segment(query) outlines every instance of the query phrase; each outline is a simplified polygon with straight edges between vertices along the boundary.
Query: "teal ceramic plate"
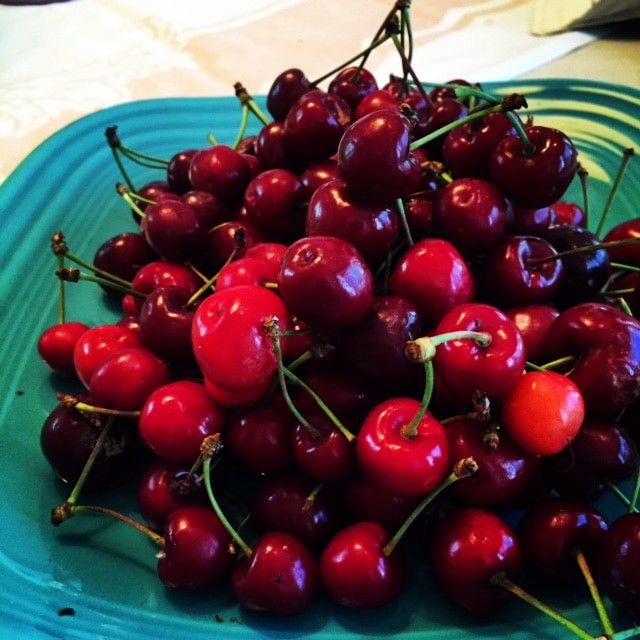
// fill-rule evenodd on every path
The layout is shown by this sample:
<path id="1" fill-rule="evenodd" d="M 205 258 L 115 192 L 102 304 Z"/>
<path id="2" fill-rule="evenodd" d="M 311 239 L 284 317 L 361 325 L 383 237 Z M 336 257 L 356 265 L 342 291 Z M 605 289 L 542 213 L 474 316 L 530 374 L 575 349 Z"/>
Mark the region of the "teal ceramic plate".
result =
<path id="1" fill-rule="evenodd" d="M 118 106 L 87 116 L 61 130 L 36 149 L 0 187 L 0 266 L 0 354 L 2 389 L 0 412 L 1 499 L 0 553 L 0 636 L 16 638 L 225 638 L 290 637 L 329 638 L 395 637 L 445 640 L 464 637 L 539 639 L 566 637 L 566 633 L 526 606 L 515 602 L 504 615 L 481 621 L 459 615 L 426 578 L 423 559 L 416 550 L 414 574 L 402 598 L 381 611 L 361 613 L 345 611 L 321 601 L 300 619 L 280 621 L 254 616 L 238 610 L 224 588 L 200 594 L 173 593 L 163 588 L 155 576 L 154 548 L 146 539 L 120 523 L 80 517 L 54 529 L 49 522 L 50 509 L 65 499 L 68 490 L 57 482 L 38 450 L 40 425 L 55 405 L 55 392 L 66 388 L 65 381 L 49 373 L 37 357 L 35 346 L 40 331 L 56 321 L 55 261 L 49 249 L 51 234 L 62 229 L 73 252 L 91 259 L 97 247 L 107 238 L 134 225 L 127 208 L 113 188 L 120 178 L 102 134 L 107 126 L 118 125 L 121 137 L 130 147 L 166 157 L 181 149 L 206 145 L 209 132 L 222 142 L 232 143 L 241 117 L 236 100 L 203 98 L 142 101 Z M 579 81 L 519 81 L 490 87 L 501 92 L 518 91 L 526 95 L 537 122 L 560 127 L 573 137 L 591 177 L 591 211 L 594 223 L 601 213 L 624 148 L 640 149 L 640 90 Z M 69 317 L 94 325 L 115 318 L 115 309 L 107 307 L 96 286 L 81 284 L 68 288 Z M 556 606 L 595 635 L 601 632 L 584 588 L 559 593 L 545 592 Z M 632 160 L 612 210 L 610 223 L 637 215 L 640 164 Z M 160 176 L 146 169 L 134 168 L 131 175 L 137 183 Z M 124 496 L 107 500 L 112 507 L 133 511 L 132 500 Z M 576 183 L 568 196 L 581 202 L 580 188 Z M 603 505 L 613 514 L 621 512 L 616 504 Z"/>

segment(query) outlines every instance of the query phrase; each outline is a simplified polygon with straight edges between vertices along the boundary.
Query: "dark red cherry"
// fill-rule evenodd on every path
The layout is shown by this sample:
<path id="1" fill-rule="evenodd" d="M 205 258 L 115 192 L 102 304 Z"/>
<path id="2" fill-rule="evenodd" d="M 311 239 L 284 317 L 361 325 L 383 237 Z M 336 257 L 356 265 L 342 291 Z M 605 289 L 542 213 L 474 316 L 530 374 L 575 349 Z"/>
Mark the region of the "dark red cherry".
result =
<path id="1" fill-rule="evenodd" d="M 176 194 L 181 195 L 187 192 L 192 188 L 189 176 L 189 170 L 192 158 L 197 153 L 198 149 L 188 149 L 174 154 L 170 159 L 167 168 L 167 182 L 171 191 Z"/>
<path id="2" fill-rule="evenodd" d="M 377 81 L 372 73 L 365 68 L 358 66 L 348 66 L 339 71 L 330 82 L 328 88 L 328 92 L 339 96 L 354 110 L 362 100 L 366 96 L 378 89 Z"/>
<path id="3" fill-rule="evenodd" d="M 640 239 L 640 218 L 637 217 L 630 220 L 626 220 L 612 227 L 603 238 L 604 242 L 623 240 Z M 609 259 L 614 262 L 640 267 L 640 244 L 630 244 L 608 248 Z"/>
<path id="4" fill-rule="evenodd" d="M 266 105 L 269 112 L 276 121 L 283 121 L 292 105 L 305 93 L 312 89 L 311 83 L 302 70 L 296 68 L 292 68 L 284 71 L 275 78 L 268 92 L 267 97 Z"/>
<path id="5" fill-rule="evenodd" d="M 550 360 L 547 353 L 547 334 L 552 322 L 557 318 L 560 312 L 553 306 L 546 304 L 534 304 L 509 308 L 505 310 L 505 314 L 516 324 L 523 338 L 528 361 L 541 365 Z"/>
<path id="6" fill-rule="evenodd" d="M 200 223 L 200 225 L 208 231 L 212 229 L 217 225 L 230 220 L 232 216 L 230 209 L 223 202 L 220 198 L 206 191 L 198 190 L 190 190 L 181 196 L 181 201 L 187 204 L 192 208 Z"/>
<path id="7" fill-rule="evenodd" d="M 552 219 L 552 224 L 558 226 L 565 225 L 587 227 L 587 221 L 585 211 L 577 203 L 566 201 L 558 201 L 550 206 L 549 209 Z"/>

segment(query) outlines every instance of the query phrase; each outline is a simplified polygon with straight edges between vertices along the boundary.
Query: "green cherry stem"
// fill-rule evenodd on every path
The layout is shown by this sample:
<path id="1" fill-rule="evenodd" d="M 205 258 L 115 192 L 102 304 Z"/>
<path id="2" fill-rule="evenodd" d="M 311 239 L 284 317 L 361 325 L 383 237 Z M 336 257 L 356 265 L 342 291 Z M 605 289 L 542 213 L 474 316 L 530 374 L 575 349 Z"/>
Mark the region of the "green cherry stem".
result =
<path id="1" fill-rule="evenodd" d="M 640 267 L 624 264 L 623 263 L 611 262 L 611 265 L 612 269 L 618 269 L 616 270 L 635 272 L 640 272 Z"/>
<path id="2" fill-rule="evenodd" d="M 121 410 L 93 405 L 81 401 L 75 396 L 63 393 L 59 393 L 55 395 L 61 407 L 73 408 L 79 411 L 92 414 L 116 417 L 137 418 L 141 415 L 139 410 Z"/>
<path id="3" fill-rule="evenodd" d="M 589 175 L 585 168 L 579 163 L 578 166 L 577 172 L 580 182 L 583 199 L 583 209 L 585 217 L 585 227 L 589 229 L 590 211 L 590 202 L 588 184 L 588 179 Z"/>
<path id="4" fill-rule="evenodd" d="M 423 362 L 425 373 L 425 384 L 423 394 L 420 405 L 416 413 L 410 422 L 401 428 L 401 434 L 405 437 L 409 439 L 415 438 L 418 433 L 418 428 L 428 409 L 433 394 L 434 384 L 434 372 L 432 360 L 428 359 Z"/>
<path id="5" fill-rule="evenodd" d="M 537 371 L 544 371 L 553 370 L 564 366 L 565 365 L 571 365 L 576 361 L 576 357 L 569 355 L 570 356 L 565 356 L 549 362 L 542 365 L 538 365 L 528 361 L 526 362 L 526 366 L 531 369 Z"/>
<path id="6" fill-rule="evenodd" d="M 614 631 L 613 626 L 609 615 L 605 607 L 600 593 L 595 581 L 591 570 L 584 554 L 581 550 L 577 549 L 572 553 L 585 580 L 602 625 L 605 635 L 609 637 L 613 637 Z"/>
<path id="7" fill-rule="evenodd" d="M 241 83 L 238 82 L 234 84 L 235 95 L 237 96 L 243 107 L 245 107 L 261 121 L 263 125 L 268 125 L 271 121 L 260 108 L 252 97 Z"/>
<path id="8" fill-rule="evenodd" d="M 621 163 L 617 174 L 611 189 L 601 217 L 595 232 L 596 236 L 601 236 L 602 232 L 603 232 L 607 217 L 628 164 L 631 158 L 635 153 L 633 148 L 626 148 L 623 153 Z"/>
<path id="9" fill-rule="evenodd" d="M 229 534 L 247 557 L 252 555 L 252 550 L 230 523 L 220 506 L 213 491 L 211 480 L 211 463 L 213 456 L 217 454 L 221 450 L 222 446 L 220 439 L 220 434 L 214 434 L 205 438 L 202 443 L 200 452 L 203 460 L 203 473 L 204 481 L 209 500 L 216 514 Z"/>
<path id="10" fill-rule="evenodd" d="M 62 324 L 66 321 L 65 283 L 63 279 L 58 278 L 58 322 Z M 64 256 L 59 255 L 56 256 L 57 264 L 57 272 L 64 270 Z"/>
<path id="11" fill-rule="evenodd" d="M 527 104 L 523 96 L 515 93 L 504 98 L 498 103 L 471 113 L 465 117 L 451 122 L 421 138 L 414 140 L 410 145 L 410 150 L 414 150 L 447 133 L 451 130 L 461 125 L 486 116 L 492 113 L 509 112 L 526 106 Z"/>
<path id="12" fill-rule="evenodd" d="M 609 492 L 621 502 L 627 509 L 629 513 L 637 513 L 638 509 L 636 505 L 632 504 L 631 500 L 621 491 L 617 485 L 610 481 L 605 481 L 604 484 Z"/>
<path id="13" fill-rule="evenodd" d="M 117 133 L 117 126 L 111 126 L 106 129 L 105 133 L 110 149 L 120 151 L 124 156 L 142 166 L 152 168 L 165 169 L 169 164 L 169 160 L 141 152 L 135 150 L 123 144 Z"/>
<path id="14" fill-rule="evenodd" d="M 592 245 L 587 245 L 576 247 L 544 257 L 527 259 L 526 263 L 528 267 L 535 266 L 581 253 L 585 253 L 617 247 L 640 244 L 640 238 L 627 238 L 625 239 L 608 241 Z"/>
<path id="15" fill-rule="evenodd" d="M 396 207 L 398 211 L 400 220 L 407 243 L 409 246 L 413 246 L 414 242 L 410 228 L 407 218 L 403 200 L 399 197 L 396 201 Z"/>
<path id="16" fill-rule="evenodd" d="M 504 588 L 515 596 L 537 609 L 555 621 L 582 640 L 596 640 L 596 639 L 570 620 L 554 609 L 542 602 L 534 596 L 525 591 L 509 579 L 503 571 L 490 577 L 491 584 Z"/>
<path id="17" fill-rule="evenodd" d="M 472 475 L 478 470 L 478 466 L 474 459 L 469 457 L 462 459 L 455 464 L 452 471 L 434 490 L 424 497 L 383 548 L 383 552 L 385 556 L 389 557 L 394 550 L 401 539 L 409 528 L 426 507 L 431 503 L 446 489 L 451 485 L 461 479 Z"/>
<path id="18" fill-rule="evenodd" d="M 436 347 L 441 344 L 452 341 L 467 339 L 474 340 L 481 347 L 488 347 L 492 341 L 491 333 L 479 331 L 461 330 L 443 333 L 433 336 L 424 336 L 413 341 L 408 342 L 405 349 L 405 353 L 410 360 L 417 362 L 424 362 L 428 360 L 432 360 L 436 353 Z"/>
<path id="19" fill-rule="evenodd" d="M 635 638 L 640 638 L 640 627 L 636 626 L 625 630 L 614 633 L 611 640 L 627 640 Z M 600 640 L 610 640 L 608 639 L 597 639 Z"/>
<path id="20" fill-rule="evenodd" d="M 129 286 L 124 286 L 111 280 L 89 274 L 84 273 L 75 268 L 66 267 L 54 273 L 58 278 L 67 282 L 78 283 L 80 280 L 84 281 L 96 283 L 123 293 L 132 295 L 138 297 L 145 298 L 146 294 L 134 290 Z"/>
<path id="21" fill-rule="evenodd" d="M 249 115 L 250 111 L 248 105 L 243 104 L 241 110 L 241 121 L 239 129 L 235 139 L 231 147 L 236 151 L 245 134 Z"/>
<path id="22" fill-rule="evenodd" d="M 392 33 L 391 38 L 401 58 L 405 72 L 405 76 L 407 73 L 412 79 L 414 84 L 425 101 L 430 111 L 432 111 L 434 107 L 433 102 L 431 98 L 418 78 L 417 74 L 415 72 L 411 63 L 410 58 L 404 51 L 403 43 L 399 40 L 397 35 L 393 34 Z"/>

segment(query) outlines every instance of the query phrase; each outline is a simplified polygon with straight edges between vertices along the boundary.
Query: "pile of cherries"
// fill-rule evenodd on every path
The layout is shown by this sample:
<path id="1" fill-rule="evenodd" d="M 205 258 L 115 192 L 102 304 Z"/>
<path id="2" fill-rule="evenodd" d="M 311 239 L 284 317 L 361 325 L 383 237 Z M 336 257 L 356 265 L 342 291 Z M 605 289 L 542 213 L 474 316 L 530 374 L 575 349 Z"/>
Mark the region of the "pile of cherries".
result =
<path id="1" fill-rule="evenodd" d="M 407 574 L 404 535 L 413 523 L 430 573 L 457 607 L 479 614 L 500 611 L 530 573 L 558 584 L 587 577 L 606 637 L 629 638 L 632 632 L 614 632 L 599 590 L 616 605 L 640 612 L 640 516 L 637 510 L 637 420 L 640 402 L 640 284 L 640 221 L 630 220 L 603 234 L 588 230 L 584 206 L 560 200 L 573 180 L 587 179 L 572 141 L 561 131 L 519 119 L 523 96 L 495 97 L 461 79 L 428 90 L 418 81 L 400 41 L 408 3 L 397 3 L 375 40 L 396 43 L 406 73 L 381 86 L 363 64 L 335 70 L 325 90 L 294 68 L 277 76 L 266 99 L 269 119 L 239 86 L 240 105 L 263 120 L 257 136 L 239 135 L 235 144 L 180 150 L 161 166 L 165 175 L 135 190 L 121 160 L 134 155 L 110 128 L 106 134 L 126 180 L 118 189 L 141 228 L 107 239 L 89 263 L 72 254 L 61 232 L 52 239 L 61 281 L 93 279 L 120 300 L 123 313 L 119 321 L 91 327 L 62 318 L 39 338 L 39 354 L 54 371 L 78 379 L 85 390 L 76 396 L 62 396 L 41 430 L 41 449 L 58 476 L 73 487 L 69 499 L 51 512 L 55 525 L 78 514 L 102 513 L 126 520 L 149 535 L 160 548 L 157 576 L 169 587 L 191 590 L 226 581 L 242 607 L 272 615 L 299 615 L 320 592 L 346 608 L 375 608 L 401 595 Z M 92 491 L 111 489 L 140 472 L 137 498 L 142 522 L 77 501 Z M 608 490 L 620 500 L 620 517 L 609 523 L 593 503 Z M 224 476 L 230 469 L 257 488 L 240 499 Z M 538 601 L 538 605 L 581 639 L 593 637 Z M 503 514 L 522 513 L 514 530 Z M 619 483 L 631 479 L 632 492 L 626 496 Z"/>

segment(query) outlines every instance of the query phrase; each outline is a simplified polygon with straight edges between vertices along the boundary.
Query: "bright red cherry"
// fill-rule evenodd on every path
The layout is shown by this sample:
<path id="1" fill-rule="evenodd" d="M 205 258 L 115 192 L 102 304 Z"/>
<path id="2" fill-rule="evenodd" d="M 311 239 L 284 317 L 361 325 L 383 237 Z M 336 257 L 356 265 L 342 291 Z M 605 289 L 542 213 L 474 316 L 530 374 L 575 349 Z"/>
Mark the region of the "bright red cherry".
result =
<path id="1" fill-rule="evenodd" d="M 50 326 L 39 336 L 37 347 L 38 353 L 42 360 L 53 372 L 69 377 L 76 377 L 76 370 L 73 357 L 75 346 L 78 340 L 89 328 L 85 323 L 69 321 Z"/>

